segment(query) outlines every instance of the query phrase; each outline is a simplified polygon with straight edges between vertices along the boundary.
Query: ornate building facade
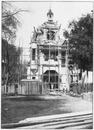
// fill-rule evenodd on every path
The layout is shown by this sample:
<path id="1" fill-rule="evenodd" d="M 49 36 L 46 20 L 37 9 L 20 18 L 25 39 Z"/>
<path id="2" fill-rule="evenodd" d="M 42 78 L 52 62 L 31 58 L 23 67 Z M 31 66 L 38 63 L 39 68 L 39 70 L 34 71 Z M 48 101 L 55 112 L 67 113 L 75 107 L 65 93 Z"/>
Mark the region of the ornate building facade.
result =
<path id="1" fill-rule="evenodd" d="M 53 21 L 53 17 L 54 15 L 51 9 L 48 10 L 47 17 L 49 19 L 36 29 L 34 27 L 34 30 L 32 38 L 30 44 L 30 61 L 28 66 L 27 67 L 27 79 L 23 79 L 18 83 L 14 83 L 11 85 L 2 87 L 2 93 L 10 93 L 26 95 L 35 95 L 50 94 L 50 92 L 55 90 L 66 91 L 71 91 L 75 93 L 80 93 L 85 91 L 85 92 L 89 91 L 93 91 L 93 76 L 92 72 L 88 72 L 88 76 L 86 71 L 81 73 L 77 66 L 78 65 L 72 64 L 74 65 L 70 64 L 70 60 L 69 49 L 67 40 L 62 40 L 60 37 L 60 33 L 61 27 L 58 23 Z"/>
<path id="2" fill-rule="evenodd" d="M 58 25 L 58 23 L 53 21 L 53 18 L 54 14 L 50 8 L 47 14 L 48 21 L 43 23 L 43 24 L 36 29 L 34 27 L 34 30 L 33 35 L 31 40 L 30 55 L 30 62 L 28 67 L 27 76 L 28 74 L 27 79 L 30 80 L 36 81 L 37 80 L 42 83 L 42 87 L 44 87 L 47 89 L 56 89 L 65 90 L 69 90 L 69 78 L 68 61 L 68 46 L 67 42 L 64 42 L 60 37 L 60 25 Z M 62 34 L 63 36 L 63 33 Z"/>

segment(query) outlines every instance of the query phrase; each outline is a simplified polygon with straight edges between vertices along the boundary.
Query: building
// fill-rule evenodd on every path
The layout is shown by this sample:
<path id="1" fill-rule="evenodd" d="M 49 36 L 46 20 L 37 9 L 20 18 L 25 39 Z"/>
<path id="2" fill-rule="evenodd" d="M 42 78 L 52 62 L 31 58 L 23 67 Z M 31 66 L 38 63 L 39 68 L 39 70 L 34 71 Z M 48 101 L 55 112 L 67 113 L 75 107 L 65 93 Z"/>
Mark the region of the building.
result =
<path id="1" fill-rule="evenodd" d="M 60 39 L 60 25 L 58 25 L 58 23 L 53 21 L 53 18 L 54 14 L 50 8 L 47 14 L 48 21 L 43 23 L 43 24 L 36 29 L 34 27 L 34 30 L 33 35 L 31 40 L 30 55 L 30 62 L 28 67 L 27 78 L 27 82 L 29 79 L 29 82 L 33 80 L 34 81 L 38 80 L 42 84 L 42 88 L 46 87 L 44 88 L 47 90 L 52 89 L 69 90 L 69 80 L 68 63 L 68 47 L 67 42 L 64 42 L 64 40 Z"/>
<path id="2" fill-rule="evenodd" d="M 61 27 L 58 23 L 53 21 L 53 18 L 54 14 L 50 8 L 49 10 L 46 17 L 49 19 L 36 29 L 34 27 L 34 30 L 32 38 L 30 42 L 30 61 L 27 68 L 27 79 L 22 79 L 20 83 L 21 84 L 16 83 L 12 83 L 12 85 L 2 87 L 2 93 L 10 93 L 28 95 L 34 95 L 49 94 L 51 90 L 52 91 L 58 91 L 56 90 L 65 91 L 71 91 L 71 90 L 75 93 L 81 93 L 83 88 L 83 92 L 85 91 L 92 91 L 93 86 L 92 83 L 93 81 L 92 76 L 92 72 L 89 72 L 87 76 L 87 74 L 86 71 L 81 73 L 77 66 L 76 65 L 72 65 L 70 70 L 69 57 L 69 49 L 67 40 L 65 40 L 65 41 L 60 38 L 60 31 Z M 86 85 L 89 84 L 88 88 L 91 90 L 88 89 L 86 90 Z M 75 84 L 74 85 L 74 86 L 71 85 Z M 79 75 L 81 74 L 82 76 Z M 76 85 L 77 83 L 77 87 Z M 79 88 L 79 92 L 78 90 Z"/>

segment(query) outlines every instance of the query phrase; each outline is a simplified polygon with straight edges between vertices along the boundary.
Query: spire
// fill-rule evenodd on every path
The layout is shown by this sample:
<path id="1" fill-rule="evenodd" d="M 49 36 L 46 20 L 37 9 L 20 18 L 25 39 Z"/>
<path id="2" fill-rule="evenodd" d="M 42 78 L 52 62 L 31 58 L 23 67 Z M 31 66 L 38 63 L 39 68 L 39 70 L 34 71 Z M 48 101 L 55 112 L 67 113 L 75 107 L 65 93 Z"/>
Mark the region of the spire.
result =
<path id="1" fill-rule="evenodd" d="M 50 4 L 50 8 L 48 9 L 51 9 L 51 2 Z"/>
<path id="2" fill-rule="evenodd" d="M 51 9 L 51 5 L 50 8 L 47 14 L 48 20 L 49 21 L 53 21 L 53 18 L 54 14 Z"/>

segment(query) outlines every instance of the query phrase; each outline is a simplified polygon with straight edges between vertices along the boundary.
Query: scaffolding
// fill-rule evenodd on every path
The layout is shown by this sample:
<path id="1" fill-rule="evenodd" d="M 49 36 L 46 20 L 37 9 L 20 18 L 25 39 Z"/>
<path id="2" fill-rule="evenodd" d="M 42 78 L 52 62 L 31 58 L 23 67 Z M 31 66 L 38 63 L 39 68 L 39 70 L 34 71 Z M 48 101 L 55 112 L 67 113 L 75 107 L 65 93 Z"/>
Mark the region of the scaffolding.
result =
<path id="1" fill-rule="evenodd" d="M 64 40 L 60 39 L 59 33 L 60 29 L 61 26 L 56 23 L 58 22 L 54 22 L 53 19 L 53 13 L 50 8 L 47 14 L 48 20 L 48 21 L 41 25 L 36 31 L 35 27 L 34 30 L 32 38 L 30 42 L 30 45 L 29 66 L 27 66 L 27 78 L 24 80 L 23 81 L 24 83 L 27 82 L 27 87 L 28 85 L 30 90 L 32 86 L 30 86 L 30 84 L 36 82 L 34 81 L 38 82 L 38 86 L 37 87 L 33 85 L 34 89 L 36 88 L 37 90 L 41 88 L 43 93 L 45 91 L 58 89 L 59 90 L 65 89 L 63 90 L 69 90 L 69 79 L 68 62 L 68 58 L 69 52 L 68 54 L 69 49 L 68 47 L 68 43 L 63 41 Z M 30 82 L 31 80 L 31 83 Z"/>
<path id="2" fill-rule="evenodd" d="M 45 87 L 45 85 L 47 90 L 47 88 L 50 89 L 60 89 L 60 86 L 62 81 L 61 77 L 65 77 L 64 76 L 66 75 L 67 81 L 68 82 L 68 77 L 69 79 L 68 70 L 68 46 L 66 45 L 60 46 L 62 45 L 53 45 L 47 44 L 49 45 L 43 45 L 37 44 L 37 46 L 34 52 L 32 51 L 33 49 L 34 48 L 30 47 L 30 70 L 27 76 L 28 78 L 28 79 L 41 81 L 42 83 L 42 87 Z M 65 73 L 61 72 L 63 71 L 62 68 L 64 68 L 66 72 Z M 66 87 L 66 82 L 64 81 L 63 83 L 63 87 L 65 83 L 65 89 Z M 67 89 L 69 89 L 68 86 Z M 69 83 L 67 83 L 67 84 L 68 85 Z M 63 80 L 65 79 L 63 78 Z M 34 53 L 35 52 L 37 53 Z"/>

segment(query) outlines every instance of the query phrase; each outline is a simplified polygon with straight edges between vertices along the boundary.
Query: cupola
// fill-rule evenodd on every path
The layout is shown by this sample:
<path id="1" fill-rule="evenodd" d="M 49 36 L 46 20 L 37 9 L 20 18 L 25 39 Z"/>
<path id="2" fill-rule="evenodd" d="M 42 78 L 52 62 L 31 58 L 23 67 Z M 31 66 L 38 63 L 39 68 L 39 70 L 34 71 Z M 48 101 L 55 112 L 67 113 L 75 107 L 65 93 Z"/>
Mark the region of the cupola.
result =
<path id="1" fill-rule="evenodd" d="M 51 9 L 50 8 L 47 14 L 48 20 L 49 21 L 53 21 L 53 17 L 54 15 Z"/>

